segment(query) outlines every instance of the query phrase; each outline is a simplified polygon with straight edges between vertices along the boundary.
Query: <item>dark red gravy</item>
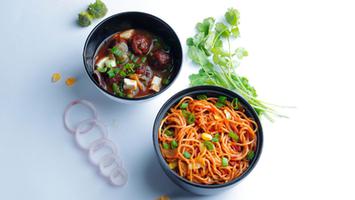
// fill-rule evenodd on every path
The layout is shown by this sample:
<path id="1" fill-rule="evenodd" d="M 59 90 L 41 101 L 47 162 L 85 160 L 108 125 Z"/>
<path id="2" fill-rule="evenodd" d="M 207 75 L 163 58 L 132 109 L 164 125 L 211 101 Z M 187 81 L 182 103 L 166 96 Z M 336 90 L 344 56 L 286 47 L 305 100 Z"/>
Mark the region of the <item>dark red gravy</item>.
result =
<path id="1" fill-rule="evenodd" d="M 96 52 L 94 59 L 94 76 L 101 88 L 114 95 L 129 98 L 137 98 L 147 96 L 158 92 L 164 88 L 170 81 L 173 68 L 173 60 L 170 54 L 170 47 L 165 44 L 160 38 L 155 35 L 143 30 L 130 29 L 134 31 L 124 31 L 113 34 L 102 42 Z M 160 78 L 160 87 L 157 83 Z"/>

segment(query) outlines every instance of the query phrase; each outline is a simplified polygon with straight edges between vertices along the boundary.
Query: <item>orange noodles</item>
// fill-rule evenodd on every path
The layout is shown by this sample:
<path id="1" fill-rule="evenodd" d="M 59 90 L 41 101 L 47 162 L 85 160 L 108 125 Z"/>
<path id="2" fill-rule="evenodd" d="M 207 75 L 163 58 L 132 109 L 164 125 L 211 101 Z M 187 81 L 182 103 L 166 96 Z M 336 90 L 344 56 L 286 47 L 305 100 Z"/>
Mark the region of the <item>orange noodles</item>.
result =
<path id="1" fill-rule="evenodd" d="M 186 95 L 178 104 L 171 108 L 165 117 L 161 122 L 158 135 L 160 147 L 163 156 L 171 169 L 175 171 L 181 176 L 194 183 L 207 184 L 222 184 L 230 181 L 240 176 L 246 171 L 249 166 L 249 162 L 253 159 L 256 146 L 257 136 L 257 126 L 254 121 L 246 116 L 244 108 L 234 100 L 232 103 L 224 97 L 211 97 L 198 100 Z"/>

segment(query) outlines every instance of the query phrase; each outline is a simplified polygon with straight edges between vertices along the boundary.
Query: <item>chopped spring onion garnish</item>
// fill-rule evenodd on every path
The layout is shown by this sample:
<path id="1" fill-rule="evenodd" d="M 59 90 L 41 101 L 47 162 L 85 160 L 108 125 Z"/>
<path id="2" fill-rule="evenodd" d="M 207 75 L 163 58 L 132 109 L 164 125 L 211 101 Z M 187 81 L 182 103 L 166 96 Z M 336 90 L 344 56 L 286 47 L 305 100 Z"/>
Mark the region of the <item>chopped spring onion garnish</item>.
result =
<path id="1" fill-rule="evenodd" d="M 123 51 L 122 51 L 117 47 L 116 46 L 112 48 L 111 51 L 113 54 L 120 57 L 121 56 L 124 54 Z"/>
<path id="2" fill-rule="evenodd" d="M 101 73 L 103 73 L 107 71 L 107 67 L 105 66 L 101 66 L 103 67 L 97 67 L 97 70 Z"/>
<path id="3" fill-rule="evenodd" d="M 171 143 L 171 148 L 174 149 L 178 147 L 178 142 L 177 144 L 176 140 L 172 140 Z"/>
<path id="4" fill-rule="evenodd" d="M 214 142 L 219 142 L 220 135 L 218 134 L 219 133 L 215 134 L 211 141 Z"/>
<path id="5" fill-rule="evenodd" d="M 108 74 L 109 78 L 111 78 L 115 77 L 115 73 L 113 69 L 112 68 L 108 71 L 107 72 L 107 76 Z"/>
<path id="6" fill-rule="evenodd" d="M 191 124 L 195 122 L 195 118 L 194 114 L 189 112 L 185 110 L 182 110 L 182 114 L 185 118 L 188 124 Z"/>
<path id="7" fill-rule="evenodd" d="M 228 159 L 224 157 L 222 157 L 222 165 L 223 167 L 227 167 L 228 165 Z"/>
<path id="8" fill-rule="evenodd" d="M 163 143 L 163 148 L 165 149 L 169 149 L 169 144 L 165 143 Z"/>
<path id="9" fill-rule="evenodd" d="M 138 59 L 139 59 L 139 57 L 135 57 L 132 61 L 135 63 L 137 63 Z"/>
<path id="10" fill-rule="evenodd" d="M 181 104 L 180 107 L 182 109 L 186 109 L 188 107 L 188 103 L 186 102 L 185 102 Z"/>
<path id="11" fill-rule="evenodd" d="M 119 75 L 123 77 L 127 76 L 127 73 L 125 71 L 121 70 L 119 71 Z"/>
<path id="12" fill-rule="evenodd" d="M 133 60 L 135 58 L 134 54 L 130 54 L 129 58 L 131 59 L 129 60 Z"/>
<path id="13" fill-rule="evenodd" d="M 198 95 L 197 98 L 199 100 L 206 100 L 208 98 L 207 95 Z"/>
<path id="14" fill-rule="evenodd" d="M 147 57 L 142 57 L 140 62 L 143 63 L 146 61 Z"/>
<path id="15" fill-rule="evenodd" d="M 174 136 L 174 132 L 168 129 L 165 131 L 165 135 L 170 136 Z"/>
<path id="16" fill-rule="evenodd" d="M 208 150 L 212 151 L 214 148 L 214 147 L 213 143 L 209 141 L 205 141 L 204 144 Z"/>
<path id="17" fill-rule="evenodd" d="M 227 97 L 225 96 L 219 96 L 218 99 L 217 103 L 215 104 L 217 108 L 220 108 L 224 106 L 225 104 L 226 99 L 227 101 Z"/>
<path id="18" fill-rule="evenodd" d="M 238 142 L 239 138 L 239 136 L 235 133 L 232 131 L 230 131 L 228 135 L 230 136 L 228 137 L 230 137 L 237 142 Z"/>
<path id="19" fill-rule="evenodd" d="M 113 83 L 112 85 L 112 89 L 115 95 L 117 95 L 119 92 L 119 88 L 117 84 L 118 83 Z"/>
<path id="20" fill-rule="evenodd" d="M 164 85 L 168 85 L 170 81 L 169 78 L 165 78 L 164 80 L 163 78 L 162 84 Z"/>
<path id="21" fill-rule="evenodd" d="M 183 154 L 184 157 L 188 159 L 192 158 L 191 157 L 191 154 L 189 152 L 185 151 Z"/>
<path id="22" fill-rule="evenodd" d="M 238 110 L 239 106 L 238 105 L 238 98 L 234 98 L 232 102 L 231 101 L 231 106 L 236 110 Z"/>
<path id="23" fill-rule="evenodd" d="M 254 158 L 255 154 L 256 153 L 252 150 L 250 150 L 247 155 L 247 159 L 250 160 L 252 160 Z"/>

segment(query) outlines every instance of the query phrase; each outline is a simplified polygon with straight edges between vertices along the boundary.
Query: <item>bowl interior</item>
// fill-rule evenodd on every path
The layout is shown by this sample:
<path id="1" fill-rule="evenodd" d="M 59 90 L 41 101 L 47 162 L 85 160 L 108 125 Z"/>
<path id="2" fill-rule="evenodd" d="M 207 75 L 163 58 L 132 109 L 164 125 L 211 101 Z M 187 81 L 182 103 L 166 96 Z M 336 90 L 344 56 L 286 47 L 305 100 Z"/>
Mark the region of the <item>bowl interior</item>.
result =
<path id="1" fill-rule="evenodd" d="M 153 134 L 153 141 L 155 150 L 158 156 L 159 161 L 161 165 L 166 173 L 172 173 L 176 177 L 182 181 L 190 185 L 202 188 L 219 188 L 228 186 L 238 182 L 250 173 L 256 164 L 260 156 L 262 148 L 263 137 L 261 124 L 257 115 L 254 110 L 246 100 L 239 95 L 229 90 L 220 87 L 212 86 L 199 86 L 186 89 L 176 94 L 167 101 L 163 106 L 159 112 L 156 118 L 154 123 Z M 223 184 L 213 185 L 205 185 L 191 182 L 184 178 L 178 175 L 175 171 L 171 170 L 162 155 L 160 150 L 158 138 L 158 131 L 160 124 L 162 120 L 166 115 L 170 108 L 179 102 L 183 97 L 188 96 L 195 97 L 202 94 L 205 94 L 209 97 L 217 97 L 222 95 L 227 97 L 228 100 L 231 101 L 235 98 L 238 98 L 239 102 L 245 109 L 246 115 L 251 118 L 256 122 L 258 126 L 257 137 L 257 141 L 255 155 L 254 159 L 250 163 L 249 167 L 242 175 L 235 179 L 229 182 Z"/>
<path id="2" fill-rule="evenodd" d="M 170 26 L 166 23 L 160 19 L 152 15 L 146 13 L 138 12 L 124 12 L 112 16 L 104 20 L 95 27 L 89 35 L 84 46 L 83 57 L 85 68 L 91 80 L 102 90 L 111 96 L 116 97 L 121 99 L 132 100 L 140 100 L 148 98 L 155 96 L 159 94 L 169 87 L 176 78 L 180 70 L 182 62 L 182 50 L 181 45 L 179 39 L 176 34 Z M 167 45 L 171 47 L 171 55 L 173 59 L 173 64 L 174 68 L 172 72 L 171 79 L 170 83 L 157 93 L 150 95 L 142 97 L 136 98 L 132 98 L 118 97 L 113 95 L 102 88 L 99 85 L 93 77 L 94 57 L 97 49 L 104 40 L 115 33 L 126 30 L 128 29 L 142 29 L 150 32 L 160 37 Z"/>

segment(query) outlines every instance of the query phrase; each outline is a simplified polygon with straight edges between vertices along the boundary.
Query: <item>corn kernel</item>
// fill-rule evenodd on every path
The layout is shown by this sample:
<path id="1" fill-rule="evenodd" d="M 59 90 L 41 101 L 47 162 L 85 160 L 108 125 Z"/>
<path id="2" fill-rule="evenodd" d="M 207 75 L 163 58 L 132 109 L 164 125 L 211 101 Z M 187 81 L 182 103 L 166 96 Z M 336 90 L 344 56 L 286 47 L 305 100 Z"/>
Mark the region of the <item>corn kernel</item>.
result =
<path id="1" fill-rule="evenodd" d="M 207 133 L 202 133 L 202 135 L 201 136 L 203 140 L 208 141 L 212 140 L 213 137 L 211 137 L 213 136 Z"/>
<path id="2" fill-rule="evenodd" d="M 69 87 L 73 86 L 75 84 L 76 80 L 76 78 L 72 77 L 68 77 L 70 78 L 66 79 L 66 85 Z"/>
<path id="3" fill-rule="evenodd" d="M 221 120 L 222 119 L 219 115 L 215 114 L 213 115 L 216 121 L 217 120 Z"/>
<path id="4" fill-rule="evenodd" d="M 56 82 L 60 80 L 61 79 L 61 75 L 58 73 L 54 73 L 52 76 L 52 82 Z"/>
<path id="5" fill-rule="evenodd" d="M 177 167 L 177 163 L 175 162 L 171 162 L 173 163 L 169 163 L 169 168 L 171 169 L 175 169 Z"/>

